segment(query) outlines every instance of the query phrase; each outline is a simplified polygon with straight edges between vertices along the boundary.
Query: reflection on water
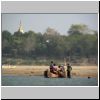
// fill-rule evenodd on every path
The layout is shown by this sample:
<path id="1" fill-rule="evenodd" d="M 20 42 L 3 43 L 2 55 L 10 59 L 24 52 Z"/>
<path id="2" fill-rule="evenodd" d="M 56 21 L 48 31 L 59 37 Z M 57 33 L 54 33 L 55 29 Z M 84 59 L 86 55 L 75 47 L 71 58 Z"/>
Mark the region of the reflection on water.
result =
<path id="1" fill-rule="evenodd" d="M 98 81 L 97 78 L 89 78 L 91 79 L 85 78 L 70 78 L 72 79 L 64 78 L 45 78 L 42 76 L 2 76 L 2 86 L 96 86 L 98 85 Z"/>

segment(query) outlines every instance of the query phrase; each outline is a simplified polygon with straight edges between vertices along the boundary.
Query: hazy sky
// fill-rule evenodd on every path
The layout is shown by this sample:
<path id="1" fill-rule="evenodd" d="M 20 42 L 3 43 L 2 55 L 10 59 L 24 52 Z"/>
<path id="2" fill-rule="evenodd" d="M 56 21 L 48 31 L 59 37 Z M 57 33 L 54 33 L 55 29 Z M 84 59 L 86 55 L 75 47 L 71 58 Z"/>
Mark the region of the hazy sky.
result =
<path id="1" fill-rule="evenodd" d="M 20 21 L 21 20 L 24 31 L 25 32 L 30 31 L 28 30 L 32 30 L 36 32 L 40 32 L 44 33 L 48 27 L 53 28 L 59 32 L 59 33 L 63 34 L 67 34 L 68 29 L 69 29 L 72 24 L 84 24 L 88 25 L 89 28 L 94 30 L 98 30 L 98 15 L 96 14 L 2 14 L 2 30 L 7 30 L 12 33 L 13 33 L 18 30 Z"/>

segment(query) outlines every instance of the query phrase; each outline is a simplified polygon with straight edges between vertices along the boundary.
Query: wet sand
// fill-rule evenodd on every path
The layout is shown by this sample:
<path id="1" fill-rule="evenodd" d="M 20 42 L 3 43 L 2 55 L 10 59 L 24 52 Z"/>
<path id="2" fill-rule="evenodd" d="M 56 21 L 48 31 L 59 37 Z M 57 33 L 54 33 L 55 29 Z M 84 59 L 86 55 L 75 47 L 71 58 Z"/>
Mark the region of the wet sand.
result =
<path id="1" fill-rule="evenodd" d="M 48 66 L 23 66 L 25 65 L 21 66 L 17 65 L 12 66 L 10 65 L 11 66 L 6 65 L 4 66 L 2 66 L 2 75 L 10 75 L 25 76 L 43 76 L 44 71 L 50 67 Z M 72 66 L 72 76 L 75 77 L 89 77 L 98 78 L 98 66 Z"/>

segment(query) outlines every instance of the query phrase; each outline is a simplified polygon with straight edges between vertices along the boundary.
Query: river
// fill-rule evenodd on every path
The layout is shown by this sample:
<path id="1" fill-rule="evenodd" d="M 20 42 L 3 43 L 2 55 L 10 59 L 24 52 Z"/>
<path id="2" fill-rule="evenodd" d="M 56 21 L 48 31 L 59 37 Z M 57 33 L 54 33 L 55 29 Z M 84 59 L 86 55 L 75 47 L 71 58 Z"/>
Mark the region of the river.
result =
<path id="1" fill-rule="evenodd" d="M 45 78 L 42 76 L 15 76 L 7 75 L 3 75 L 1 79 L 2 81 L 2 86 L 97 86 L 98 84 L 98 79 L 96 78 L 89 78 L 88 80 L 88 78 L 74 77 L 70 78 L 72 79 L 64 78 Z"/>

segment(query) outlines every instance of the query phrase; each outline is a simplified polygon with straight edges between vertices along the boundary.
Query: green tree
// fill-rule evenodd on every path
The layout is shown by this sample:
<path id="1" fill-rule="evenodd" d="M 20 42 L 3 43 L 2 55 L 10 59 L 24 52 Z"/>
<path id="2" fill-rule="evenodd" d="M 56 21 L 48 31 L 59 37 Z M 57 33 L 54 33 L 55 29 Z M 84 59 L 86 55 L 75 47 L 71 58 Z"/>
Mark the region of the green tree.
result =
<path id="1" fill-rule="evenodd" d="M 11 53 L 11 46 L 12 40 L 12 36 L 10 32 L 5 30 L 5 31 L 2 32 L 2 51 L 3 55 L 10 55 Z"/>
<path id="2" fill-rule="evenodd" d="M 83 24 L 72 24 L 68 32 L 69 35 L 80 34 L 90 34 L 94 32 L 90 29 L 89 29 L 87 25 Z"/>

